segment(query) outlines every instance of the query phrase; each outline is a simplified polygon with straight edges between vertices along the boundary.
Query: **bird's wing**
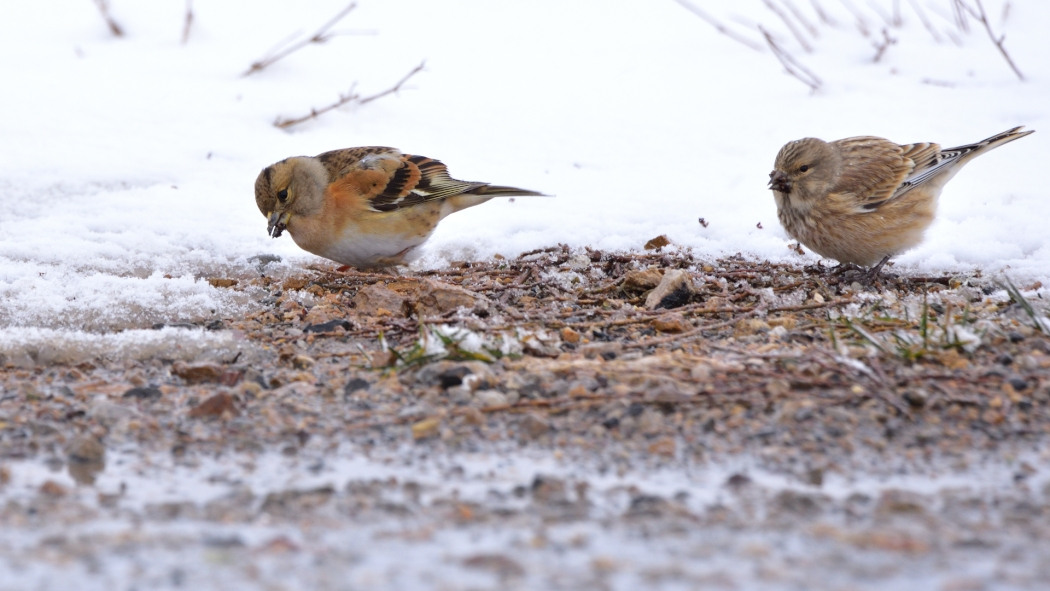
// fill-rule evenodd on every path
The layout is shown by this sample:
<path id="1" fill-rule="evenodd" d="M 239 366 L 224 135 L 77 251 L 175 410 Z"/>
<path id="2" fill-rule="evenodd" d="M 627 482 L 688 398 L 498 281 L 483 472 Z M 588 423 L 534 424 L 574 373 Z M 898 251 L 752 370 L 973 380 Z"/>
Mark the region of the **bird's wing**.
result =
<path id="1" fill-rule="evenodd" d="M 862 210 L 873 211 L 895 196 L 897 189 L 912 172 L 914 168 L 914 161 L 905 155 L 905 147 L 881 138 L 870 136 L 863 136 L 834 141 L 841 153 L 843 170 L 831 192 L 836 193 L 851 193 Z"/>
<path id="2" fill-rule="evenodd" d="M 404 154 L 392 148 L 376 147 L 364 147 L 333 151 L 317 156 L 327 168 L 333 181 L 356 188 L 374 211 L 387 212 L 461 194 L 486 185 L 486 183 L 460 181 L 450 177 L 444 164 L 437 160 L 422 156 Z"/>

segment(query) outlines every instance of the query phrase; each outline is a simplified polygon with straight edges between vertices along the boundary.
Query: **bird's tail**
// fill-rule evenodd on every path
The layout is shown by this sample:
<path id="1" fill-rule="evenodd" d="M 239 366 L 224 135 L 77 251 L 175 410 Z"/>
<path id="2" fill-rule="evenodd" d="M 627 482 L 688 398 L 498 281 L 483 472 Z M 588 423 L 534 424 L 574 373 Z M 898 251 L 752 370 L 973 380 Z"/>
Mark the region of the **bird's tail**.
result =
<path id="1" fill-rule="evenodd" d="M 508 197 L 541 196 L 546 197 L 550 195 L 534 191 L 513 187 L 485 184 L 471 190 L 470 193 L 478 196 L 489 197 Z"/>
<path id="2" fill-rule="evenodd" d="M 970 153 L 982 151 L 987 151 L 1033 133 L 1035 130 L 1021 131 L 1024 126 L 1019 126 L 1000 133 L 976 143 L 942 150 L 942 153 L 953 153 L 957 152 L 963 155 Z"/>

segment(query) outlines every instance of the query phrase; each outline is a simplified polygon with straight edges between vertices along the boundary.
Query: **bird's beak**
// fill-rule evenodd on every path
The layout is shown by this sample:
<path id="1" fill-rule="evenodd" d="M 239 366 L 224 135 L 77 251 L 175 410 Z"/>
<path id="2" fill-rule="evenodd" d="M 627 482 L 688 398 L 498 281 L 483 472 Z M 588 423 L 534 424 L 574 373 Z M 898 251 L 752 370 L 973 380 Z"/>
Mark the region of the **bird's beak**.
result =
<path id="1" fill-rule="evenodd" d="M 286 228 L 287 224 L 291 217 L 291 212 L 283 211 L 274 211 L 267 216 L 268 218 L 267 233 L 274 238 L 279 238 Z"/>
<path id="2" fill-rule="evenodd" d="M 780 192 L 786 194 L 790 193 L 791 189 L 791 184 L 788 175 L 783 172 L 778 170 L 774 170 L 769 175 L 770 179 L 769 184 L 769 188 L 774 191 Z"/>

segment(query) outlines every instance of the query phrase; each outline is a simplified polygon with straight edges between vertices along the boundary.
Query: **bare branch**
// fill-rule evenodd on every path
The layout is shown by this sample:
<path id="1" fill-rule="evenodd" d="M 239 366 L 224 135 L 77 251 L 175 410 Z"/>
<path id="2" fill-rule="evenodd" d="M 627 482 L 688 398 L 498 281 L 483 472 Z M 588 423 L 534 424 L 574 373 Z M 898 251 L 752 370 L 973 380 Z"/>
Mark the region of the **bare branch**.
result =
<path id="1" fill-rule="evenodd" d="M 806 30 L 811 37 L 818 37 L 819 32 L 816 26 L 809 22 L 799 9 L 795 5 L 791 0 L 781 0 L 782 4 L 788 9 L 792 15 Z"/>
<path id="2" fill-rule="evenodd" d="M 721 23 L 703 11 L 686 0 L 674 0 L 679 4 L 715 28 L 719 33 L 723 34 L 740 43 L 756 51 L 762 51 L 762 46 L 744 37 L 737 34 L 726 27 Z"/>
<path id="3" fill-rule="evenodd" d="M 897 39 L 890 36 L 887 28 L 883 28 L 882 31 L 883 37 L 882 41 L 874 43 L 876 53 L 873 59 L 873 63 L 879 63 L 890 46 L 897 43 Z"/>
<path id="4" fill-rule="evenodd" d="M 867 4 L 872 11 L 879 15 L 886 25 L 892 27 L 899 27 L 900 25 L 898 8 L 895 0 L 891 12 L 887 13 L 881 5 L 871 0 L 867 0 Z"/>
<path id="5" fill-rule="evenodd" d="M 916 0 L 908 0 L 920 21 L 938 44 L 942 42 L 942 38 L 937 32 L 921 7 Z"/>
<path id="6" fill-rule="evenodd" d="M 847 0 L 840 0 L 841 3 L 852 13 L 856 20 L 856 26 L 861 34 L 866 37 L 870 36 L 871 30 L 870 25 L 861 13 Z"/>
<path id="7" fill-rule="evenodd" d="M 813 8 L 821 22 L 825 24 L 830 26 L 834 26 L 837 24 L 834 19 L 831 18 L 824 9 L 818 2 L 818 0 L 811 0 L 811 4 Z"/>
<path id="8" fill-rule="evenodd" d="M 952 15 L 956 25 L 961 32 L 968 33 L 969 31 L 969 25 L 965 16 L 965 12 L 969 12 L 969 8 L 963 4 L 962 0 L 952 0 Z"/>
<path id="9" fill-rule="evenodd" d="M 961 0 L 955 0 L 960 8 L 965 10 L 979 22 L 982 24 L 989 37 L 1007 62 L 1009 66 L 1021 81 L 1027 80 L 1018 68 L 1005 48 L 1004 44 L 1005 40 L 1005 34 L 997 36 L 992 29 L 986 13 L 980 0 L 974 0 L 976 6 L 976 10 L 962 3 Z"/>
<path id="10" fill-rule="evenodd" d="M 821 79 L 803 66 L 777 44 L 770 33 L 760 26 L 759 29 L 773 53 L 785 68 L 787 73 L 798 79 L 809 87 L 811 91 L 816 92 L 822 84 Z"/>
<path id="11" fill-rule="evenodd" d="M 95 4 L 99 9 L 101 14 L 112 34 L 116 37 L 122 37 L 124 34 L 122 27 L 117 23 L 110 13 L 107 0 L 95 0 Z"/>
<path id="12" fill-rule="evenodd" d="M 309 114 L 294 118 L 277 118 L 274 123 L 276 127 L 287 129 L 316 118 L 328 112 L 348 104 L 354 104 L 363 105 L 388 95 L 398 92 L 405 83 L 416 74 L 423 70 L 426 62 L 421 62 L 390 88 L 370 96 L 362 97 L 355 91 L 356 83 L 352 85 L 350 91 L 344 95 L 340 95 L 336 102 L 318 109 L 312 108 Z"/>
<path id="13" fill-rule="evenodd" d="M 182 36 L 182 44 L 185 45 L 188 41 L 192 25 L 194 20 L 194 16 L 192 4 L 192 0 L 186 0 L 186 6 L 183 31 Z"/>
<path id="14" fill-rule="evenodd" d="M 789 30 L 795 37 L 804 51 L 808 53 L 812 52 L 812 47 L 806 40 L 802 34 L 795 25 L 789 18 L 787 14 L 772 2 L 772 0 L 763 0 L 763 4 L 781 19 Z"/>
<path id="15" fill-rule="evenodd" d="M 315 43 L 319 44 L 327 41 L 336 34 L 330 33 L 330 29 L 348 14 L 357 7 L 356 2 L 352 2 L 311 36 L 280 49 L 284 42 L 273 48 L 267 56 L 251 64 L 250 68 L 244 72 L 242 76 L 248 76 L 269 66 L 296 51 L 308 45 Z"/>

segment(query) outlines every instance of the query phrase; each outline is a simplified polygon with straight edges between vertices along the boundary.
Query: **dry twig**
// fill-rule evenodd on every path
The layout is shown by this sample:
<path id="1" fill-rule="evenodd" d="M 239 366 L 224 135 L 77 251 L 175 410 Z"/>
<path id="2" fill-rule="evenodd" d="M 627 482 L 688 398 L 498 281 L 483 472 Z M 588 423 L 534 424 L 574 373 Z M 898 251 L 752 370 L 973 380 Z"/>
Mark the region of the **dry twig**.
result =
<path id="1" fill-rule="evenodd" d="M 194 15 L 192 3 L 193 0 L 186 0 L 186 6 L 183 31 L 182 36 L 182 44 L 186 44 L 188 41 L 191 29 L 194 19 Z"/>
<path id="2" fill-rule="evenodd" d="M 761 45 L 735 33 L 714 18 L 686 0 L 674 0 L 679 4 L 712 26 L 720 33 L 756 51 L 762 51 Z"/>
<path id="3" fill-rule="evenodd" d="M 819 33 L 818 29 L 814 24 L 810 23 L 804 15 L 791 0 L 782 0 L 783 4 L 792 15 L 796 21 L 804 27 L 809 35 L 813 37 L 817 37 Z M 818 7 L 818 15 L 821 13 Z"/>
<path id="4" fill-rule="evenodd" d="M 897 43 L 897 39 L 890 36 L 887 28 L 882 29 L 883 38 L 880 42 L 874 43 L 876 53 L 873 59 L 873 63 L 879 63 L 885 54 L 885 53 L 890 46 Z"/>
<path id="5" fill-rule="evenodd" d="M 822 84 L 821 79 L 809 70 L 803 66 L 788 53 L 776 43 L 771 34 L 759 25 L 759 30 L 763 35 L 767 43 L 777 58 L 785 68 L 788 74 L 798 79 L 809 87 L 811 91 L 816 92 Z"/>
<path id="6" fill-rule="evenodd" d="M 836 22 L 832 19 L 818 2 L 817 0 L 811 0 L 811 4 L 813 8 L 821 22 L 827 25 L 831 26 L 835 26 Z"/>
<path id="7" fill-rule="evenodd" d="M 847 0 L 841 0 L 841 3 L 855 16 L 857 29 L 862 35 L 866 37 L 870 35 L 870 26 L 868 22 L 860 12 Z"/>
<path id="8" fill-rule="evenodd" d="M 281 49 L 286 42 L 283 42 L 271 50 L 267 56 L 253 63 L 242 75 L 247 76 L 259 71 L 286 57 L 292 53 L 308 45 L 324 43 L 333 37 L 336 33 L 331 33 L 330 29 L 334 26 L 356 7 L 356 2 L 352 2 L 313 34 L 308 38 L 292 43 Z"/>
<path id="9" fill-rule="evenodd" d="M 931 35 L 936 43 L 941 43 L 942 39 L 941 37 L 934 28 L 924 11 L 916 0 L 909 0 L 909 1 L 919 20 Z"/>
<path id="10" fill-rule="evenodd" d="M 812 47 L 807 41 L 801 31 L 797 28 L 795 24 L 788 16 L 788 15 L 770 0 L 763 0 L 764 4 L 775 14 L 779 17 L 788 29 L 795 37 L 805 52 L 812 53 Z"/>
<path id="11" fill-rule="evenodd" d="M 980 0 L 974 0 L 976 9 L 966 5 L 960 0 L 954 0 L 960 10 L 964 10 L 982 24 L 990 39 L 996 46 L 1001 54 L 1007 62 L 1009 66 L 1021 81 L 1025 81 L 1026 79 L 1014 62 L 1004 46 L 1005 34 L 996 36 L 991 26 L 986 13 Z"/>
<path id="12" fill-rule="evenodd" d="M 396 92 L 413 76 L 424 69 L 425 62 L 421 62 L 391 87 L 383 91 L 367 97 L 363 97 L 356 92 L 354 86 L 346 95 L 340 95 L 337 101 L 327 106 L 318 109 L 312 108 L 309 114 L 300 117 L 290 118 L 279 118 L 273 123 L 277 127 L 286 129 L 316 118 L 330 111 L 351 103 L 362 105 Z"/>
<path id="13" fill-rule="evenodd" d="M 107 0 L 95 0 L 95 4 L 99 9 L 101 14 L 112 34 L 116 37 L 122 37 L 124 34 L 122 27 L 117 23 L 110 13 Z"/>

